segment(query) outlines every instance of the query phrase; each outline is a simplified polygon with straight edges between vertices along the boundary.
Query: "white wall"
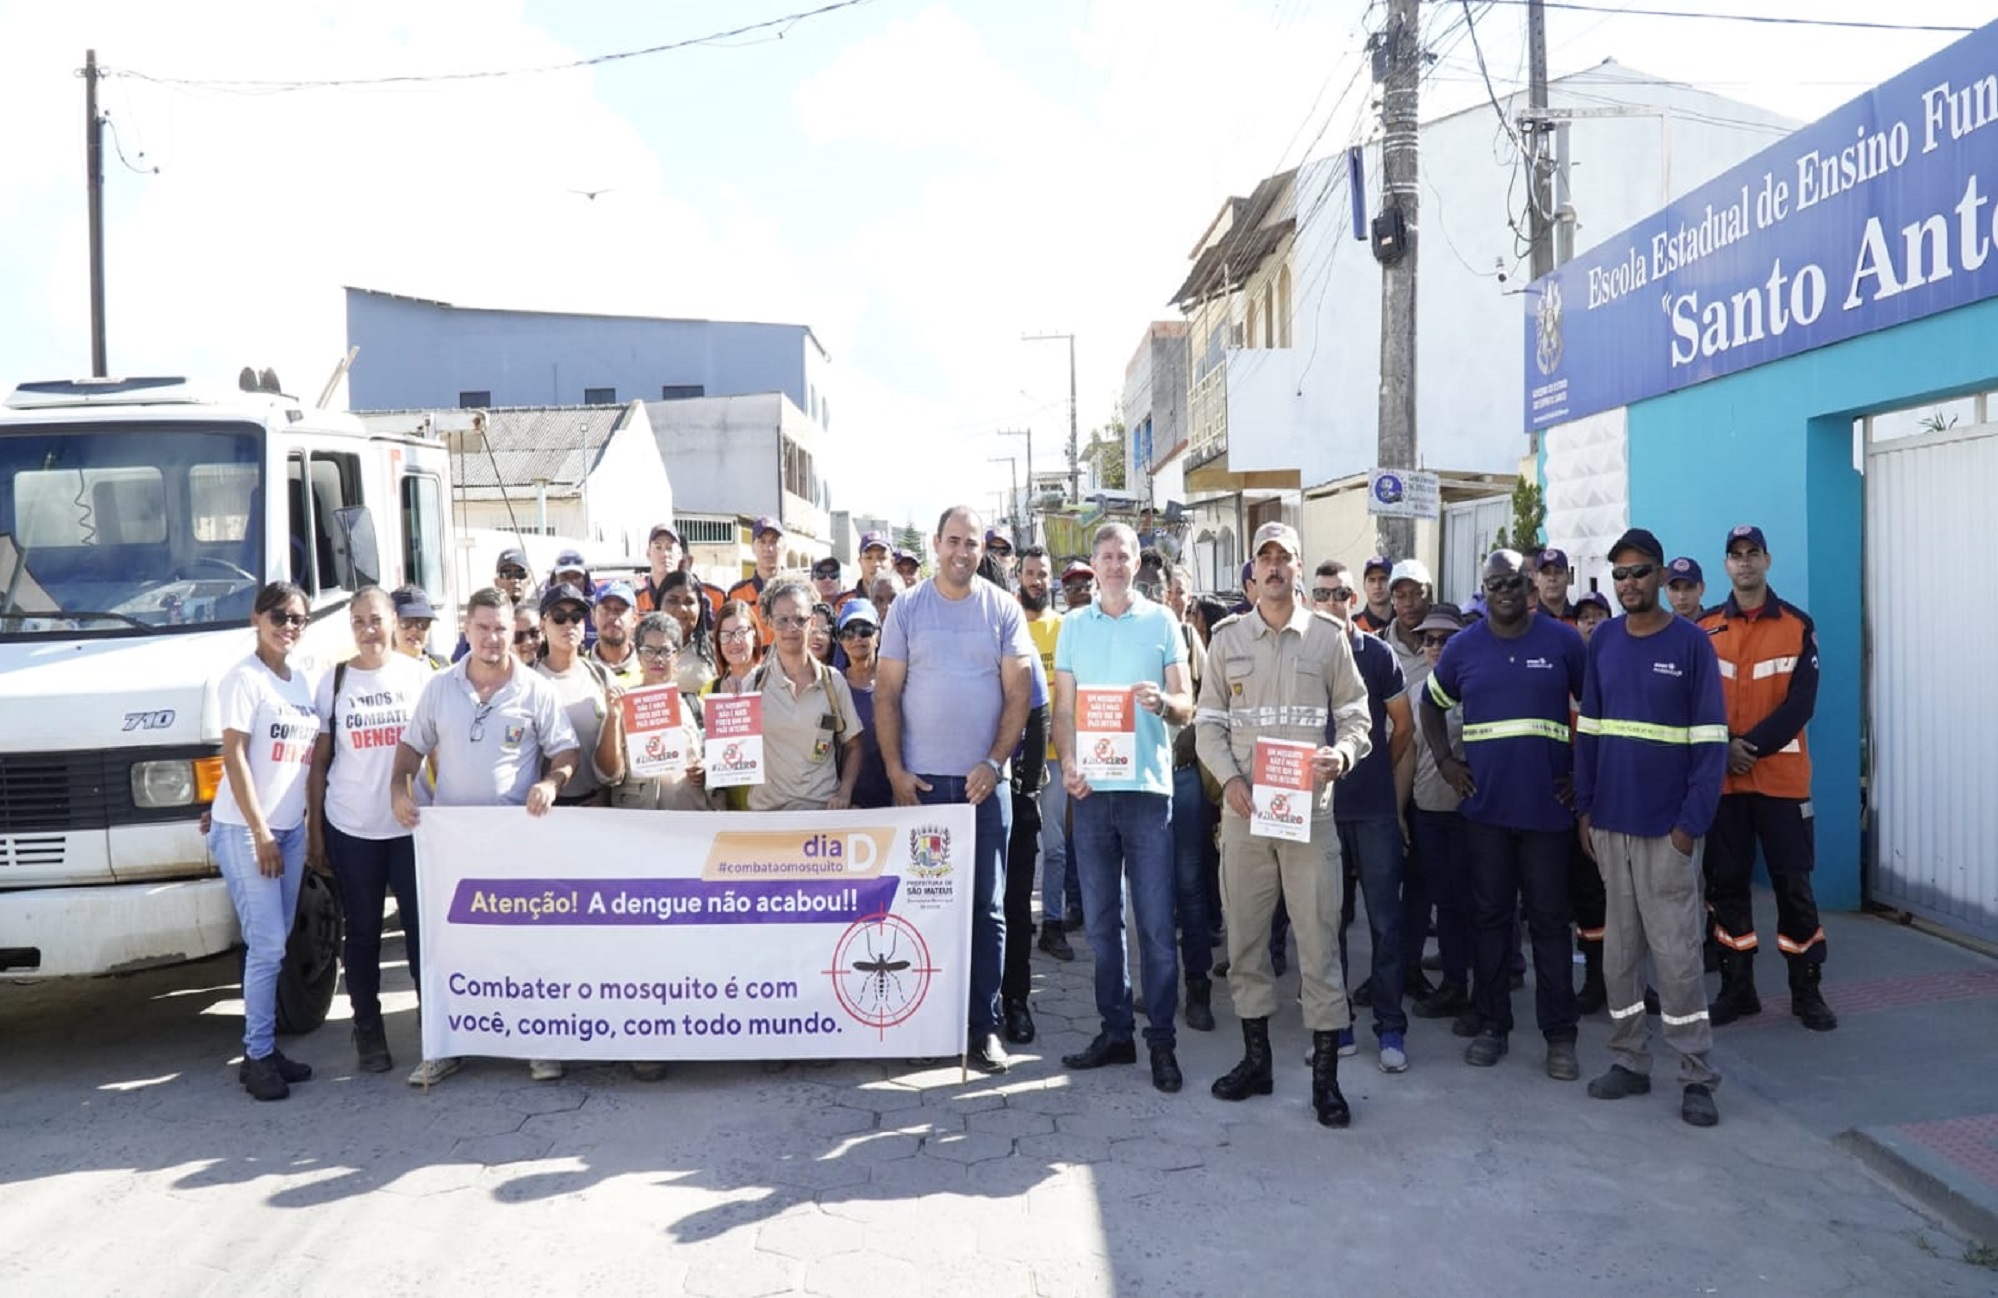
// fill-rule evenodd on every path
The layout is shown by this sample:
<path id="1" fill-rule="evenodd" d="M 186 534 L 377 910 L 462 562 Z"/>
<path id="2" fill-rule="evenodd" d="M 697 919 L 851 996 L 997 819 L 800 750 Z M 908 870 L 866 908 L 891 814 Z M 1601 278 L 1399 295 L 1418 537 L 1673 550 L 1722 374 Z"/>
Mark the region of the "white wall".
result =
<path id="1" fill-rule="evenodd" d="M 634 400 L 604 448 L 587 482 L 588 537 L 616 554 L 643 559 L 652 524 L 674 519 L 674 491 L 643 403 Z"/>

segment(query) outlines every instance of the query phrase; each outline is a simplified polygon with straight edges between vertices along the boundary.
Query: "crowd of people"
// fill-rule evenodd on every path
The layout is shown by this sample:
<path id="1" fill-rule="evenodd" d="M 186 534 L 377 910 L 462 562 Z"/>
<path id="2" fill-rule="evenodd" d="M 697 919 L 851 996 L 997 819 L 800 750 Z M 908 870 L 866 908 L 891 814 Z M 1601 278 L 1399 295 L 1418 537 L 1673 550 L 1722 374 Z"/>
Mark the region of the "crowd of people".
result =
<path id="1" fill-rule="evenodd" d="M 566 551 L 534 589 L 523 551 L 502 553 L 491 585 L 471 594 L 454 662 L 428 653 L 433 611 L 423 591 L 363 589 L 348 604 L 354 654 L 314 683 L 288 663 L 309 611 L 301 590 L 272 582 L 255 601 L 256 651 L 223 679 L 224 780 L 213 805 L 212 843 L 247 940 L 243 1085 L 258 1100 L 280 1099 L 312 1070 L 274 1048 L 276 979 L 306 865 L 331 871 L 347 912 L 344 960 L 358 1067 L 392 1069 L 380 1002 L 383 909 L 395 896 L 415 977 L 420 933 L 412 833 L 426 805 L 517 805 L 536 817 L 579 805 L 678 811 L 815 810 L 954 803 L 973 807 L 967 1057 L 988 1073 L 1009 1068 L 1008 1046 L 1034 1042 L 1031 959 L 1073 960 L 1078 929 L 1091 951 L 1100 1032 L 1061 1063 L 1077 1072 L 1138 1062 L 1139 1017 L 1154 1087 L 1179 1092 L 1176 1026 L 1213 1031 L 1213 982 L 1223 977 L 1243 1035 L 1243 1058 L 1209 1088 L 1226 1102 L 1273 1093 L 1277 981 L 1294 962 L 1309 1050 L 1311 1107 L 1321 1125 L 1350 1124 L 1338 1066 L 1358 1053 L 1355 1009 L 1369 1010 L 1377 1066 L 1390 1075 L 1409 1069 L 1408 1016 L 1450 1020 L 1469 1067 L 1496 1068 L 1507 1056 L 1528 960 L 1547 1077 L 1579 1080 L 1579 1020 L 1607 1011 L 1611 1062 L 1587 1093 L 1612 1100 L 1650 1090 L 1649 1012 L 1679 1061 L 1682 1118 L 1697 1127 L 1718 1122 L 1711 1028 L 1759 1012 L 1749 882 L 1758 844 L 1772 874 L 1793 1014 L 1814 1031 L 1837 1027 L 1819 987 L 1826 946 L 1813 898 L 1808 724 L 1818 675 L 1811 620 L 1769 590 L 1767 539 L 1750 525 L 1726 537 L 1727 599 L 1708 607 L 1701 565 L 1632 528 L 1607 553 L 1618 613 L 1599 592 L 1570 601 L 1574 573 L 1563 550 L 1492 552 L 1465 607 L 1438 602 L 1430 571 L 1415 558 L 1307 563 L 1297 531 L 1279 522 L 1258 528 L 1233 607 L 1115 521 L 1098 528 L 1090 554 L 1062 560 L 957 506 L 938 519 L 932 577 L 878 532 L 862 536 L 856 580 L 823 559 L 802 579 L 781 573 L 782 524 L 756 520 L 754 572 L 724 591 L 695 576 L 671 524 L 653 529 L 643 583 L 593 579 L 581 555 Z M 699 756 L 704 699 L 753 693 L 763 698 L 764 781 L 744 789 L 708 790 Z M 621 694 L 671 682 L 683 692 L 688 764 L 675 774 L 637 777 L 626 769 Z M 1307 833 L 1260 833 L 1259 752 L 1269 740 L 1308 755 Z M 1130 745 L 1114 762 L 1077 738 L 1109 709 Z M 1351 987 L 1346 939 L 1363 899 L 1371 942 L 1362 981 Z M 440 1082 L 460 1061 L 425 1058 L 409 1081 Z M 532 1078 L 560 1078 L 561 1060 L 531 1060 Z"/>

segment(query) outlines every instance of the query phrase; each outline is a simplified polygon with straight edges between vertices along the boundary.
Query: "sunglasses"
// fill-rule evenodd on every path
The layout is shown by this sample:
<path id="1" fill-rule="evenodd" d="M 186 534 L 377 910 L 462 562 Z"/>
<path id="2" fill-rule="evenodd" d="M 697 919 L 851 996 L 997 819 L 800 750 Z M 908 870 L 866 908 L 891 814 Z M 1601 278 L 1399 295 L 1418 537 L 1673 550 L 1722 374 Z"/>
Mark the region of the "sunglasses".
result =
<path id="1" fill-rule="evenodd" d="M 1656 571 L 1658 565 L 1651 563 L 1637 563 L 1639 564 L 1621 565 L 1612 568 L 1610 574 L 1614 581 L 1641 580 L 1650 576 Z"/>
<path id="2" fill-rule="evenodd" d="M 266 615 L 274 626 L 300 628 L 307 624 L 308 616 L 294 613 L 273 612 Z"/>
<path id="3" fill-rule="evenodd" d="M 1001 544 L 994 544 L 987 547 L 987 552 L 999 557 L 1010 557 L 1013 553 L 1012 547 Z"/>
<path id="4" fill-rule="evenodd" d="M 587 619 L 588 613 L 583 610 L 559 609 L 544 612 L 543 616 L 549 621 L 559 626 L 582 623 Z"/>
<path id="5" fill-rule="evenodd" d="M 483 740 L 485 733 L 485 724 L 496 705 L 493 701 L 477 705 L 468 736 L 471 742 L 478 742 Z"/>
<path id="6" fill-rule="evenodd" d="M 514 645 L 540 641 L 543 634 L 537 629 L 527 629 L 514 632 L 513 641 Z"/>
<path id="7" fill-rule="evenodd" d="M 1311 593 L 1314 602 L 1350 601 L 1355 592 L 1346 587 L 1335 587 L 1333 588 L 1314 588 Z"/>
<path id="8" fill-rule="evenodd" d="M 840 639 L 859 639 L 872 638 L 876 633 L 876 629 L 872 624 L 860 623 L 842 629 L 839 633 Z"/>
<path id="9" fill-rule="evenodd" d="M 1422 638 L 1422 645 L 1427 648 L 1439 648 L 1446 644 L 1452 633 L 1425 633 Z"/>
<path id="10" fill-rule="evenodd" d="M 526 570 L 518 567 L 508 567 L 499 570 L 498 577 L 502 579 L 513 580 L 523 580 L 527 578 L 528 574 Z"/>
<path id="11" fill-rule="evenodd" d="M 1482 583 L 1483 589 L 1490 593 L 1506 593 L 1523 589 L 1527 580 L 1521 575 L 1515 574 L 1485 578 Z"/>

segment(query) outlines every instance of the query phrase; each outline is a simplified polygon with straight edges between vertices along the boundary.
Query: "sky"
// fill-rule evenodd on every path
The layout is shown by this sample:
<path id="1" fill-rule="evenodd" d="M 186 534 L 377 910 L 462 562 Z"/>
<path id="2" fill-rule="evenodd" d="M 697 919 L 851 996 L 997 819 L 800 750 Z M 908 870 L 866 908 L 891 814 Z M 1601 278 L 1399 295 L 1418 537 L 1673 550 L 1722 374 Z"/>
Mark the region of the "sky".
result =
<path id="1" fill-rule="evenodd" d="M 1022 334 L 1074 333 L 1082 435 L 1114 418 L 1127 362 L 1185 274 L 1193 247 L 1226 198 L 1289 166 L 1372 138 L 1374 111 L 1359 53 L 1385 6 L 1366 0 L 871 0 L 730 39 L 569 70 L 519 73 L 684 40 L 813 8 L 831 0 L 192 0 L 169 6 L 153 0 L 0 0 L 0 308 L 0 384 L 89 371 L 81 61 L 90 46 L 105 67 L 107 336 L 113 373 L 185 373 L 228 383 L 244 364 L 275 367 L 289 390 L 314 398 L 346 349 L 341 286 L 351 284 L 468 305 L 805 322 L 832 354 L 833 445 L 820 458 L 838 508 L 915 521 L 960 498 L 990 507 L 1022 445 L 998 430 L 1030 427 L 1035 469 L 1058 467 L 1068 435 L 1068 348 Z M 1992 16 L 1983 0 L 1906 0 L 1890 9 L 1857 0 L 1573 0 L 1605 11 L 1549 10 L 1550 71 L 1557 77 L 1609 59 L 1809 121 L 1956 39 L 1947 34 L 1608 13 L 1638 7 L 1970 26 Z M 1459 3 L 1423 5 L 1433 65 L 1422 92 L 1425 118 L 1488 102 Z M 1524 81 L 1524 6 L 1475 4 L 1477 42 L 1499 95 Z M 324 80 L 350 84 L 287 91 L 241 83 Z"/>

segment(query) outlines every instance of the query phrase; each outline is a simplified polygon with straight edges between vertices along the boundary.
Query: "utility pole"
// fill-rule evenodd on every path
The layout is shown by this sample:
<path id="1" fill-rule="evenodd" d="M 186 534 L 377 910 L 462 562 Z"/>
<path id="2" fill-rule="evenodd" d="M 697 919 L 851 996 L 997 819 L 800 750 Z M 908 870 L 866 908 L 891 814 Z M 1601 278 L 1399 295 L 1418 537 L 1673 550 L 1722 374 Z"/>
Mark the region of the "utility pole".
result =
<path id="1" fill-rule="evenodd" d="M 1012 487 L 1011 493 L 1008 498 L 1007 508 L 1003 513 L 1009 517 L 1011 528 L 1014 534 L 1017 547 L 1023 547 L 1030 542 L 1021 539 L 1023 532 L 1022 528 L 1018 477 L 1019 457 L 1010 455 L 988 456 L 988 462 L 1007 462 L 1010 467 L 1009 476 Z"/>
<path id="2" fill-rule="evenodd" d="M 1022 438 L 1025 446 L 1025 457 L 1027 494 L 1021 506 L 1020 530 L 1015 537 L 1016 546 L 1022 548 L 1034 544 L 1033 507 L 1034 484 L 1033 479 L 1032 435 L 1031 428 L 997 430 L 997 435 L 1004 437 L 1016 436 Z"/>
<path id="3" fill-rule="evenodd" d="M 102 201 L 103 177 L 103 118 L 98 109 L 97 90 L 101 76 L 94 49 L 88 49 L 83 74 L 86 91 L 86 167 L 92 366 L 92 377 L 107 377 L 104 286 Z"/>
<path id="4" fill-rule="evenodd" d="M 1070 505 L 1079 502 L 1079 457 L 1076 382 L 1075 337 L 1073 332 L 1023 335 L 1023 341 L 1042 341 L 1065 340 L 1068 345 L 1069 379 L 1069 433 L 1067 454 L 1069 486 L 1068 497 Z"/>
<path id="5" fill-rule="evenodd" d="M 1418 87 L 1423 59 L 1417 0 L 1389 0 L 1386 24 L 1376 36 L 1376 64 L 1382 82 L 1384 211 L 1374 230 L 1375 255 L 1383 264 L 1377 454 L 1380 468 L 1405 472 L 1417 466 L 1416 392 L 1418 215 Z M 1414 556 L 1415 520 L 1383 517 L 1379 522 L 1382 552 L 1398 560 Z"/>
<path id="6" fill-rule="evenodd" d="M 1553 200 L 1551 190 L 1551 161 L 1548 145 L 1552 126 L 1549 116 L 1547 53 L 1544 0 L 1527 0 L 1527 32 L 1529 67 L 1529 114 L 1521 136 L 1529 150 L 1529 230 L 1532 278 L 1536 280 L 1555 269 L 1553 241 Z"/>

